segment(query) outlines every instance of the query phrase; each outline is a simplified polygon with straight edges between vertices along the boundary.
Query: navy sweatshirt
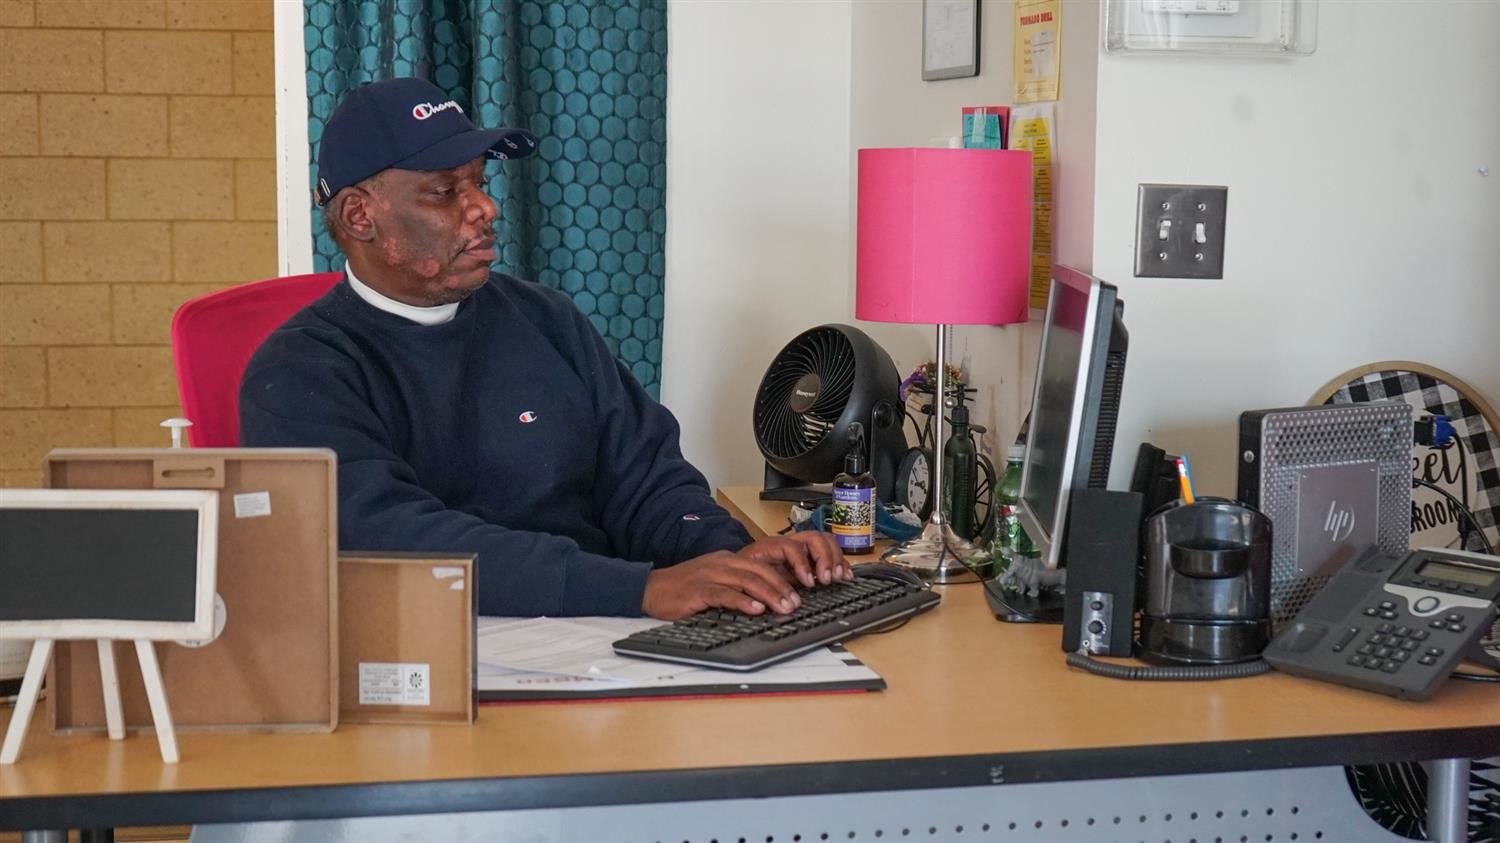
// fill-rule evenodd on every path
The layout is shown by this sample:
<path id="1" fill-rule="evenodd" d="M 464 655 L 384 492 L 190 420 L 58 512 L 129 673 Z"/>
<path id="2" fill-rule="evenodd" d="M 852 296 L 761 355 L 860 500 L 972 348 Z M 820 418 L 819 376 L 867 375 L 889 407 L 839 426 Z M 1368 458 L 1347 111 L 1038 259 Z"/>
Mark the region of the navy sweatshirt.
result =
<path id="1" fill-rule="evenodd" d="M 704 477 L 681 456 L 676 420 L 615 361 L 599 334 L 566 296 L 543 286 L 497 274 L 463 302 L 451 322 L 427 327 L 374 308 L 343 282 L 273 332 L 246 368 L 240 394 L 241 444 L 248 447 L 325 446 L 338 452 L 339 542 L 344 550 L 478 553 L 479 611 L 493 615 L 639 615 L 648 571 L 717 550 L 738 550 L 751 541 L 746 531 L 712 500 Z"/>

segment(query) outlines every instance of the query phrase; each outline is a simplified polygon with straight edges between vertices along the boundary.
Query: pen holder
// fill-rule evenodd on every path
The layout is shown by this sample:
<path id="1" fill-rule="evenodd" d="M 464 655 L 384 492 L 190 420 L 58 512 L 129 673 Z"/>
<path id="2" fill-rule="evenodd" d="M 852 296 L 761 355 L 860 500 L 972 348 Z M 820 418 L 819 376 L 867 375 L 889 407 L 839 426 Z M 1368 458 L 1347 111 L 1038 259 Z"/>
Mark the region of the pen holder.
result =
<path id="1" fill-rule="evenodd" d="M 1146 598 L 1141 617 L 1140 656 L 1149 661 L 1176 664 L 1222 664 L 1256 659 L 1270 638 L 1270 601 L 1271 521 L 1256 509 L 1236 501 L 1204 497 L 1191 504 L 1178 503 L 1160 510 L 1147 519 L 1145 540 Z"/>

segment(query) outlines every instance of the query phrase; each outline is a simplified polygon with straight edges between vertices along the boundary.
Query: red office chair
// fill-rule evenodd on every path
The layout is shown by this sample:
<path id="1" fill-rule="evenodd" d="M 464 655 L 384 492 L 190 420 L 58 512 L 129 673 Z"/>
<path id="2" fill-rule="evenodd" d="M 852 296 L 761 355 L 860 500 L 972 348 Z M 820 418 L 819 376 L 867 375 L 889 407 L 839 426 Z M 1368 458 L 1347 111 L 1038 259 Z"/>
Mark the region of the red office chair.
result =
<path id="1" fill-rule="evenodd" d="M 184 415 L 194 424 L 188 431 L 190 443 L 196 447 L 238 447 L 238 394 L 244 370 L 254 352 L 270 333 L 303 307 L 322 296 L 340 280 L 343 274 L 334 272 L 275 278 L 236 286 L 187 301 L 176 312 L 171 323 L 171 339 L 177 382 Z"/>

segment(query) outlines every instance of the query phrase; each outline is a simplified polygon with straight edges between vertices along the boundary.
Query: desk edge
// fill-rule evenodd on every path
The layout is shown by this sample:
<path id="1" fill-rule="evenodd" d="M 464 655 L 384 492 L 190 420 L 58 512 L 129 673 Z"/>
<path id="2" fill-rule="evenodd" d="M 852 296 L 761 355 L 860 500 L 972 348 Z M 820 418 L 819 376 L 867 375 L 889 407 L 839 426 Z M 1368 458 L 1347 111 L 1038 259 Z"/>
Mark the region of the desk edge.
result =
<path id="1" fill-rule="evenodd" d="M 1453 729 L 1074 750 L 697 769 L 544 776 L 114 794 L 0 798 L 0 830 L 245 822 L 579 807 L 1001 785 L 1475 757 L 1500 756 L 1500 725 Z"/>

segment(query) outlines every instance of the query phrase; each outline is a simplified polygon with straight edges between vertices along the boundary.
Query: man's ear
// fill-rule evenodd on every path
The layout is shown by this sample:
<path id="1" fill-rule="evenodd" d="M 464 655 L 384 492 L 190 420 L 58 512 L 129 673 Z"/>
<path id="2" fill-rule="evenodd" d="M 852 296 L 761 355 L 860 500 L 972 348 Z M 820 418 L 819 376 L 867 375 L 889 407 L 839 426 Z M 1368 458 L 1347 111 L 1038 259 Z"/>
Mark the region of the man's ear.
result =
<path id="1" fill-rule="evenodd" d="M 373 208 L 369 191 L 357 185 L 346 189 L 336 199 L 336 219 L 345 236 L 349 239 L 357 241 L 370 242 L 374 240 L 376 235 L 374 221 L 371 215 Z"/>

